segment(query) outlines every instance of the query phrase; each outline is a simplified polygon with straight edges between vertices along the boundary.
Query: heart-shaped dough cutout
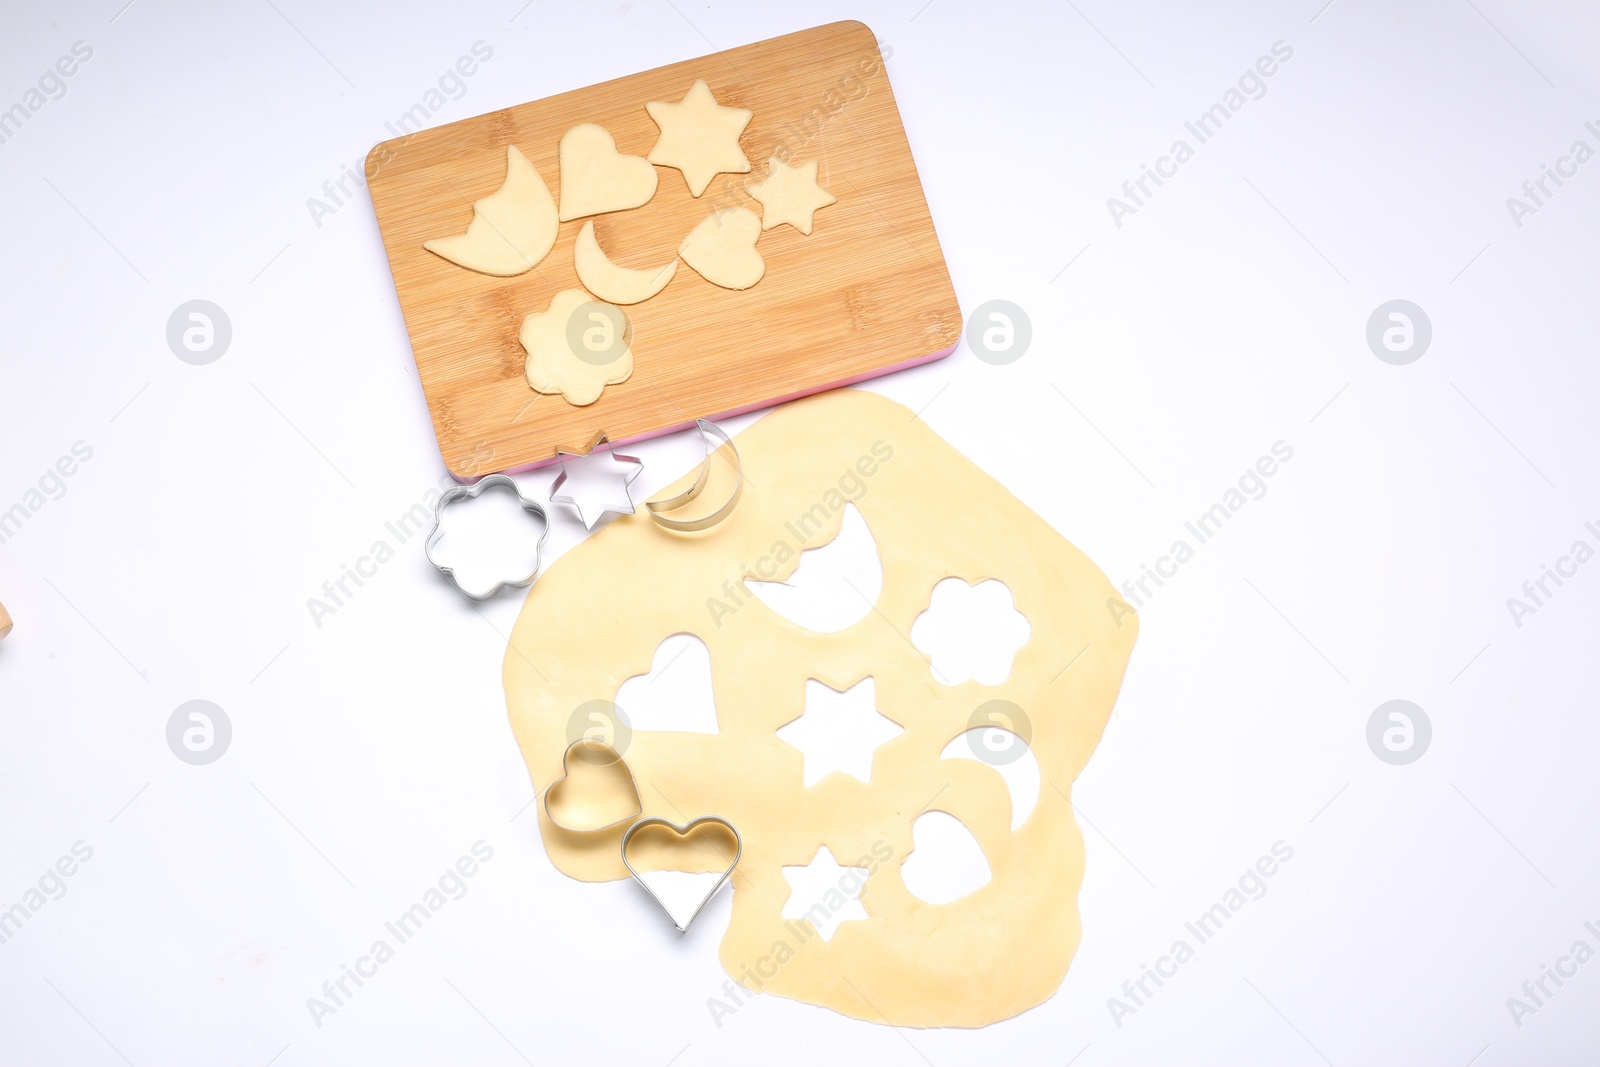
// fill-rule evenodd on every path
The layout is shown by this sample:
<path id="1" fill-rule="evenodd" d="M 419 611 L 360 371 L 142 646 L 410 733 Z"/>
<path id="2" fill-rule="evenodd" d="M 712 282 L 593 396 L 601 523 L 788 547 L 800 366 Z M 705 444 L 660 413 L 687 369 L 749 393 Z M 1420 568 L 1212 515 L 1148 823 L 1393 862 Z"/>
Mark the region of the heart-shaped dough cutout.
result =
<path id="1" fill-rule="evenodd" d="M 563 775 L 546 789 L 544 803 L 546 814 L 553 824 L 570 832 L 591 833 L 609 829 L 632 820 L 643 811 L 634 779 L 622 757 L 610 746 L 600 741 L 584 738 L 570 744 L 563 757 Z"/>
<path id="2" fill-rule="evenodd" d="M 631 874 L 662 907 L 680 933 L 686 930 L 703 908 L 731 876 L 743 850 L 738 833 L 728 821 L 716 816 L 701 816 L 682 827 L 658 816 L 642 819 L 629 828 L 622 838 L 622 859 Z"/>
<path id="3" fill-rule="evenodd" d="M 646 158 L 618 153 L 612 134 L 597 124 L 585 123 L 569 128 L 559 142 L 560 197 L 559 218 L 564 222 L 587 216 L 639 207 L 649 201 L 657 187 L 657 172 Z"/>
<path id="4" fill-rule="evenodd" d="M 717 210 L 694 228 L 680 245 L 679 254 L 694 270 L 711 283 L 732 290 L 742 290 L 753 286 L 764 275 L 765 263 L 755 246 L 761 232 L 761 219 L 747 208 Z"/>

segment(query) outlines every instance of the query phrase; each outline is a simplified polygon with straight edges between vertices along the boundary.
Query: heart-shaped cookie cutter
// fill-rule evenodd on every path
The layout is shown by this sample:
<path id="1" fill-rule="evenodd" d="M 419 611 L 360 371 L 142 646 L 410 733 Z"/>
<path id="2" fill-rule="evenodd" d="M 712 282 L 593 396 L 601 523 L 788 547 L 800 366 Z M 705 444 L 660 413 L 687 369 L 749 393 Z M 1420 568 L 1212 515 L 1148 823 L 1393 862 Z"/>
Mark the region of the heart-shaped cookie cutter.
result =
<path id="1" fill-rule="evenodd" d="M 664 910 L 680 933 L 686 931 L 706 905 L 729 880 L 742 855 L 742 840 L 737 830 L 728 820 L 712 815 L 704 815 L 681 826 L 661 817 L 646 817 L 634 822 L 623 836 L 621 846 L 622 859 L 630 874 Z M 735 843 L 735 855 L 715 884 L 705 894 L 688 918 L 680 922 L 661 898 L 634 867 L 628 858 L 629 844 L 640 830 L 655 826 L 665 827 L 681 838 L 687 838 L 697 827 L 708 824 L 722 827 L 730 833 Z"/>
<path id="2" fill-rule="evenodd" d="M 435 505 L 434 523 L 424 544 L 425 555 L 429 563 L 450 579 L 457 589 L 465 596 L 474 601 L 487 601 L 508 587 L 525 587 L 533 583 L 539 572 L 544 544 L 550 529 L 549 519 L 542 505 L 524 495 L 515 480 L 504 474 L 491 474 L 470 485 L 453 486 L 441 495 Z M 445 509 L 451 504 L 464 499 L 473 499 L 494 486 L 508 488 L 514 494 L 523 510 L 541 519 L 542 529 L 536 544 L 533 570 L 526 577 L 499 581 L 486 592 L 476 593 L 463 587 L 453 568 L 437 561 L 432 553 L 443 532 L 442 520 Z"/>
<path id="3" fill-rule="evenodd" d="M 634 820 L 642 813 L 642 804 L 635 779 L 622 755 L 605 742 L 588 738 L 579 738 L 568 746 L 563 755 L 562 776 L 546 787 L 543 800 L 545 814 L 552 824 L 571 833 L 591 834 L 609 830 Z M 558 787 L 570 779 L 570 760 L 580 748 L 597 755 L 608 754 L 610 758 L 599 763 L 580 752 L 580 758 L 595 767 L 619 766 L 626 777 L 633 797 L 633 810 L 619 818 L 599 826 L 575 826 L 563 821 L 551 807 L 552 794 L 558 792 Z"/>

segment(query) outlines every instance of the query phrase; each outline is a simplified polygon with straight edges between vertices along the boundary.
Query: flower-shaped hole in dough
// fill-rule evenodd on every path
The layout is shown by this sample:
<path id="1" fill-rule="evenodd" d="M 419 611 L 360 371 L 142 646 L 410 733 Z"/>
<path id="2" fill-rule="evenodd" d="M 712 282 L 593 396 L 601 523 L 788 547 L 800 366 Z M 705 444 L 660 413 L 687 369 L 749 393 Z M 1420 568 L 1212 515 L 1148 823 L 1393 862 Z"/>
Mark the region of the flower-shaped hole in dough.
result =
<path id="1" fill-rule="evenodd" d="M 914 620 L 911 630 L 912 643 L 929 658 L 934 677 L 943 685 L 954 686 L 973 679 L 985 686 L 1001 685 L 1009 677 L 1015 655 L 1027 642 L 1032 631 L 1026 618 L 1016 610 L 1009 587 L 993 578 L 973 584 L 958 578 L 945 578 L 934 586 L 928 608 Z"/>

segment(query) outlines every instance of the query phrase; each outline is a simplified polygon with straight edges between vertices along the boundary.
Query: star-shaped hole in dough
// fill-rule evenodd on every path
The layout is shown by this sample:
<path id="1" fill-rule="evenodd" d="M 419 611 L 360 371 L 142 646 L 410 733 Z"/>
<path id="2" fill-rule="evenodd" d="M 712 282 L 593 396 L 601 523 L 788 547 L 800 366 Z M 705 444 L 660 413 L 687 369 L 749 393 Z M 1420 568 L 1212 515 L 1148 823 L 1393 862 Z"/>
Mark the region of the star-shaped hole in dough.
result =
<path id="1" fill-rule="evenodd" d="M 818 161 L 812 160 L 792 167 L 774 155 L 767 163 L 768 177 L 764 180 L 747 186 L 747 192 L 763 206 L 762 231 L 787 223 L 808 236 L 812 232 L 814 211 L 837 202 L 837 198 L 822 188 L 817 181 Z"/>
<path id="2" fill-rule="evenodd" d="M 878 747 L 904 732 L 901 726 L 880 713 L 875 706 L 875 680 L 869 677 L 842 692 L 836 690 L 815 679 L 807 679 L 805 713 L 776 730 L 780 740 L 800 750 L 803 756 L 803 786 L 809 788 L 835 770 L 866 783 L 870 782 L 874 752 Z"/>
<path id="3" fill-rule="evenodd" d="M 680 169 L 693 196 L 700 197 L 717 173 L 747 173 L 752 167 L 737 141 L 754 114 L 751 110 L 718 105 L 704 79 L 697 80 L 680 102 L 648 102 L 645 108 L 662 132 L 647 158 L 651 163 Z"/>
<path id="4" fill-rule="evenodd" d="M 864 920 L 870 917 L 858 897 L 869 873 L 867 868 L 841 866 L 827 846 L 821 846 L 810 863 L 802 866 L 784 866 L 782 870 L 792 892 L 779 913 L 784 918 L 808 920 L 825 942 L 830 940 L 842 922 L 857 919 Z"/>

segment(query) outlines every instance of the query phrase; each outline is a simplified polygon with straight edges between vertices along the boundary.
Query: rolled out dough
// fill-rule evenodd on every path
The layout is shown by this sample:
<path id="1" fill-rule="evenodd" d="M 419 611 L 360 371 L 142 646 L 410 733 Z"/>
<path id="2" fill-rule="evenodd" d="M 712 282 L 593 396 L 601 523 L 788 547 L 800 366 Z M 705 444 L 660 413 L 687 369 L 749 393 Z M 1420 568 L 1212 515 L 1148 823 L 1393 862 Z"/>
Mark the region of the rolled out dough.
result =
<path id="1" fill-rule="evenodd" d="M 1105 727 L 1135 640 L 1138 618 L 1107 611 L 1116 590 L 1091 560 L 902 406 L 870 392 L 838 390 L 779 407 L 738 436 L 737 447 L 754 486 L 726 521 L 701 535 L 674 535 L 639 514 L 621 517 L 560 558 L 528 593 L 503 664 L 509 718 L 537 790 L 559 777 L 574 711 L 592 700 L 613 700 L 625 679 L 650 670 L 655 649 L 669 634 L 693 633 L 709 647 L 719 733 L 634 730 L 622 750 L 648 815 L 679 822 L 714 813 L 738 827 L 744 848 L 720 959 L 728 974 L 748 988 L 831 1008 L 852 1017 L 901 1027 L 984 1026 L 1046 1001 L 1058 989 L 1082 937 L 1076 898 L 1084 876 L 1084 846 L 1068 797 Z M 937 582 L 948 577 L 1003 580 L 1032 629 L 1003 685 L 941 685 L 905 636 Z M 874 611 L 840 633 L 816 634 L 787 621 L 741 588 L 744 577 L 785 578 L 802 550 L 836 537 L 847 500 L 855 502 L 879 546 L 885 577 Z M 835 773 L 806 788 L 802 753 L 775 738 L 777 728 L 803 714 L 808 679 L 841 690 L 875 678 L 877 709 L 906 728 L 874 753 L 870 783 Z M 913 849 L 912 825 L 925 810 L 944 810 L 972 830 L 992 871 L 989 883 L 951 903 L 929 905 L 907 891 L 901 867 Z M 978 760 L 940 758 L 948 743 L 969 729 L 975 710 L 995 698 L 1013 701 L 1031 720 L 1031 747 L 1045 782 L 1032 813 L 1013 831 L 1010 790 L 1000 772 Z M 814 927 L 844 914 L 784 919 L 789 889 L 782 867 L 807 865 L 823 846 L 842 864 L 867 870 L 859 898 L 868 918 L 845 918 L 826 942 Z M 575 879 L 601 881 L 625 877 L 616 832 L 573 836 L 551 826 L 538 806 L 543 842 L 554 865 Z"/>

